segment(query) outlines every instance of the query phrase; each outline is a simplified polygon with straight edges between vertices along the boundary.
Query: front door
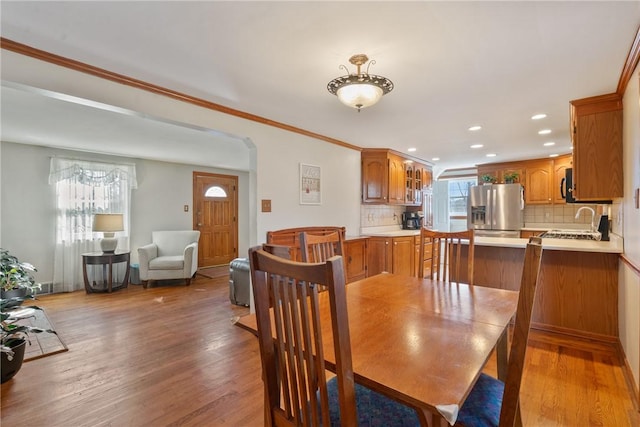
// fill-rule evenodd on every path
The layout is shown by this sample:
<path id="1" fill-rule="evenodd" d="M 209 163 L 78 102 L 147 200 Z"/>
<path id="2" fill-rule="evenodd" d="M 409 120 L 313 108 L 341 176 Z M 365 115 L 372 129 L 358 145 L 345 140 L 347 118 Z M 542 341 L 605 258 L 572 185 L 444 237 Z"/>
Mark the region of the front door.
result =
<path id="1" fill-rule="evenodd" d="M 228 264 L 238 255 L 237 243 L 238 239 L 237 217 L 238 215 L 237 176 L 222 175 L 200 172 L 193 172 L 194 214 L 194 229 L 201 231 L 198 252 L 198 267 L 204 267 Z"/>

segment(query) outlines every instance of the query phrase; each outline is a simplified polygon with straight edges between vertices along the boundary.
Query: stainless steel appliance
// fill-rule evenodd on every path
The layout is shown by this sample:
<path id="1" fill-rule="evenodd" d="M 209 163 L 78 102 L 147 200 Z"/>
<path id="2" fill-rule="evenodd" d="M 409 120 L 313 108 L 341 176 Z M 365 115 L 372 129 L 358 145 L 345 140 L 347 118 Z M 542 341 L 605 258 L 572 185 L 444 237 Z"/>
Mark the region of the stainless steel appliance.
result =
<path id="1" fill-rule="evenodd" d="M 523 227 L 524 221 L 523 211 L 524 207 L 524 195 L 522 186 L 518 184 L 486 184 L 477 186 L 471 186 L 469 191 L 467 221 L 468 228 L 476 230 L 475 235 L 482 236 L 519 237 L 519 230 Z"/>
<path id="2" fill-rule="evenodd" d="M 417 212 L 404 212 L 402 215 L 402 225 L 403 229 L 412 230 L 419 230 L 422 225 L 422 216 Z"/>
<path id="3" fill-rule="evenodd" d="M 581 230 L 550 230 L 541 234 L 542 238 L 569 239 L 584 240 L 591 240 L 598 241 L 602 240 L 602 236 L 600 232 L 596 232 Z"/>

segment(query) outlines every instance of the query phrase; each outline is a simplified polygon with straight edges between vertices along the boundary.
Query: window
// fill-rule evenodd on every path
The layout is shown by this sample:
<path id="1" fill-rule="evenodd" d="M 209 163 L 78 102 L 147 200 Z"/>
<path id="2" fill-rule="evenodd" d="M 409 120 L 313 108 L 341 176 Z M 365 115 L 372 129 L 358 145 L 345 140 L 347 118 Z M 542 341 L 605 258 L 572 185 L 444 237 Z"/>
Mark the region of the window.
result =
<path id="1" fill-rule="evenodd" d="M 220 198 L 226 198 L 227 194 L 224 189 L 218 186 L 212 186 L 207 189 L 205 193 L 205 197 Z"/>
<path id="2" fill-rule="evenodd" d="M 469 191 L 469 187 L 476 184 L 476 178 L 460 178 L 458 179 L 452 179 L 448 180 L 449 221 L 449 227 L 450 231 L 462 231 L 467 229 L 467 203 Z"/>
<path id="3" fill-rule="evenodd" d="M 56 245 L 54 267 L 54 291 L 73 291 L 84 287 L 81 264 L 81 253 L 95 251 L 98 236 L 94 236 L 92 226 L 94 213 L 123 213 L 125 231 L 119 234 L 118 247 L 127 250 L 129 246 L 128 233 L 130 194 L 131 189 L 137 187 L 135 165 L 102 163 L 61 158 L 51 158 L 49 183 L 56 186 Z"/>

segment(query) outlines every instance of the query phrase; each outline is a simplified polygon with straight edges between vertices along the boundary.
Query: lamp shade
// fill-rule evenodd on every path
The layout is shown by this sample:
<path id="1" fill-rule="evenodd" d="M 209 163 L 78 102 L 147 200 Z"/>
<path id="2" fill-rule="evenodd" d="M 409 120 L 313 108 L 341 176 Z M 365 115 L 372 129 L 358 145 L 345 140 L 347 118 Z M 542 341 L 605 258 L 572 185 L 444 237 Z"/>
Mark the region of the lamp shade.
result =
<path id="1" fill-rule="evenodd" d="M 115 238 L 115 232 L 124 230 L 123 223 L 123 214 L 98 214 L 94 215 L 93 232 L 103 232 L 104 236 L 100 243 L 101 248 L 104 253 L 114 253 L 117 247 L 117 238 Z"/>
<path id="2" fill-rule="evenodd" d="M 124 230 L 123 223 L 123 214 L 97 214 L 94 216 L 93 231 L 98 232 L 115 232 Z"/>

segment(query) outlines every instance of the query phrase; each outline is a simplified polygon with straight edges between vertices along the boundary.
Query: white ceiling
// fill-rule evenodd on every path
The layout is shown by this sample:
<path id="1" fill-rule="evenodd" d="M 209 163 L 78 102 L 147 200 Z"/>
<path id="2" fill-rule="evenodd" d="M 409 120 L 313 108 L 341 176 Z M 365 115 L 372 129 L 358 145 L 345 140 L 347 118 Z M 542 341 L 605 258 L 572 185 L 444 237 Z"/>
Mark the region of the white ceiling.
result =
<path id="1" fill-rule="evenodd" d="M 0 4 L 2 37 L 72 59 L 363 147 L 389 147 L 405 153 L 410 146 L 418 148 L 414 155 L 426 160 L 439 157 L 434 163 L 438 170 L 489 162 L 529 158 L 569 152 L 569 100 L 615 92 L 624 63 L 640 23 L 640 1 L 451 2 L 272 2 L 230 2 L 212 1 L 186 2 L 17 2 L 4 0 Z M 221 138 L 227 144 L 242 143 L 228 135 L 191 128 L 182 129 L 174 123 L 157 123 L 162 138 L 152 137 L 155 126 L 152 119 L 129 112 L 122 114 L 104 108 L 91 111 L 92 116 L 108 115 L 100 125 L 108 127 L 107 135 L 119 144 L 98 141 L 98 147 L 112 147 L 116 154 L 144 157 L 147 143 L 153 145 L 156 158 L 188 159 L 210 138 Z M 96 151 L 95 146 L 86 146 L 86 127 L 63 118 L 73 116 L 64 111 L 56 125 L 49 120 L 39 132 L 32 132 L 34 116 L 42 108 L 64 108 L 59 100 L 40 102 L 40 109 L 29 106 L 39 95 L 4 84 L 2 88 L 2 139 Z M 342 74 L 341 63 L 354 71 L 347 58 L 356 53 L 365 53 L 377 62 L 368 71 L 391 78 L 396 88 L 376 105 L 358 112 L 344 106 L 325 89 L 329 80 Z M 548 118 L 535 122 L 529 119 L 535 113 L 546 113 Z M 71 106 L 76 115 L 92 106 Z M 480 132 L 468 132 L 469 125 L 482 124 Z M 537 135 L 542 127 L 553 130 L 549 136 Z M 557 143 L 551 149 L 541 145 L 549 140 Z M 482 149 L 470 150 L 470 144 L 485 144 Z M 498 154 L 492 160 L 485 157 L 488 152 Z"/>

